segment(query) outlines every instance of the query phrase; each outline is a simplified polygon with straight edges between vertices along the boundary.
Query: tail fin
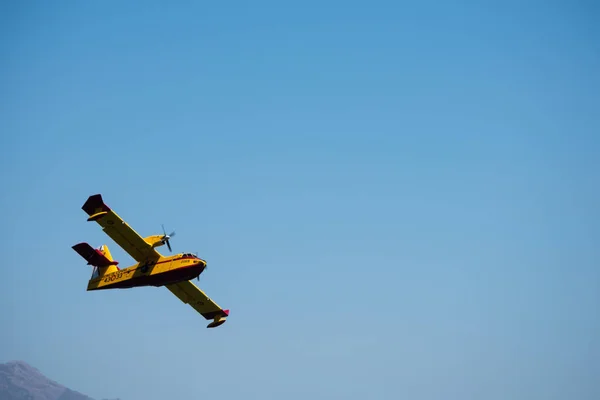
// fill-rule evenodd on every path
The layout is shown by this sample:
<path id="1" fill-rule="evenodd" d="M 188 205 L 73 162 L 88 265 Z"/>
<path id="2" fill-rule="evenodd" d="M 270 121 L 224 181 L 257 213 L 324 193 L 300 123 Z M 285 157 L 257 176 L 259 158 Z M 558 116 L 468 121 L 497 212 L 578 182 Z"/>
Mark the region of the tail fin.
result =
<path id="1" fill-rule="evenodd" d="M 95 249 L 86 243 L 80 243 L 71 247 L 88 262 L 88 265 L 92 265 L 98 269 L 98 276 L 100 276 L 120 270 L 117 266 L 118 262 L 114 261 L 107 246 L 103 245 L 100 249 Z"/>
<path id="2" fill-rule="evenodd" d="M 114 262 L 114 260 L 109 250 L 107 245 L 102 245 L 99 249 L 99 250 L 110 262 Z M 118 265 L 118 262 L 117 263 Z"/>

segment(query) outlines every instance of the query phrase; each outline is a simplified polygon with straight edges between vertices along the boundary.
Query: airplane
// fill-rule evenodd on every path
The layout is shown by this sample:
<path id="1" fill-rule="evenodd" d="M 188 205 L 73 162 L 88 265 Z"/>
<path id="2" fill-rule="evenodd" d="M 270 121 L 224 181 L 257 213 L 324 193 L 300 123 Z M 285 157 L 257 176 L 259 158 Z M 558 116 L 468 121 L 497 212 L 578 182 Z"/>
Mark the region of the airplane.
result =
<path id="1" fill-rule="evenodd" d="M 111 289 L 122 289 L 149 286 L 159 287 L 164 286 L 184 303 L 188 304 L 207 320 L 212 320 L 206 328 L 214 328 L 223 324 L 229 315 L 229 310 L 224 310 L 195 285 L 191 280 L 200 276 L 207 266 L 206 261 L 191 253 L 181 253 L 170 256 L 164 256 L 155 249 L 166 244 L 171 252 L 170 240 L 175 232 L 167 235 L 163 228 L 163 235 L 153 235 L 143 238 L 111 208 L 105 204 L 100 193 L 88 197 L 82 208 L 88 215 L 87 221 L 96 222 L 102 227 L 103 231 L 130 255 L 137 263 L 121 270 L 105 244 L 96 249 L 84 241 L 71 247 L 87 261 L 87 265 L 93 265 L 93 271 L 87 287 L 87 291 Z"/>

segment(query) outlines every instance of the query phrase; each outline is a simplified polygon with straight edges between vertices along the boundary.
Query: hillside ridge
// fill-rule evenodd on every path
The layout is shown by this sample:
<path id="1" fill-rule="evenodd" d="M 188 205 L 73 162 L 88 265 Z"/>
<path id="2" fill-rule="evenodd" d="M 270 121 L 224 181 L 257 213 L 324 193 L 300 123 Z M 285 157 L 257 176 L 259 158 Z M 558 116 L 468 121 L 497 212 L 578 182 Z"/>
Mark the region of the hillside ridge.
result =
<path id="1" fill-rule="evenodd" d="M 91 397 L 69 388 L 47 377 L 36 368 L 21 360 L 12 360 L 0 365 L 0 399 L 5 400 L 96 400 Z"/>

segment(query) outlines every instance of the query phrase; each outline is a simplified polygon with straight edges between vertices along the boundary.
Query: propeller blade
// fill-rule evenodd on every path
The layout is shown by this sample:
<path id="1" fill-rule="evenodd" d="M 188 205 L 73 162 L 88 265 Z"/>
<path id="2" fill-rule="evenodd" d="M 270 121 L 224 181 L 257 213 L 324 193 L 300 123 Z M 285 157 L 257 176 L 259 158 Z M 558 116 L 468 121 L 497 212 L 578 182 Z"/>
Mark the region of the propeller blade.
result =
<path id="1" fill-rule="evenodd" d="M 167 245 L 168 248 L 171 253 L 172 251 L 172 249 L 170 245 L 169 239 L 175 236 L 175 231 L 171 232 L 168 236 L 166 233 L 166 231 L 164 225 L 165 224 L 161 224 L 163 232 L 162 243 Z"/>

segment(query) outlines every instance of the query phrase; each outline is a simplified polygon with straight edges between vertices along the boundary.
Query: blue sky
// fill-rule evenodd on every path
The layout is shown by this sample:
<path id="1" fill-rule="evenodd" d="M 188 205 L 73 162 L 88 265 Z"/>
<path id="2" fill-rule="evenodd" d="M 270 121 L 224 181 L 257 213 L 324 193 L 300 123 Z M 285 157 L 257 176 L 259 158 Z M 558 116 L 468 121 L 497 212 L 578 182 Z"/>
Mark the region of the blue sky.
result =
<path id="1" fill-rule="evenodd" d="M 24 359 L 58 382 L 97 398 L 118 397 L 124 400 L 211 397 L 226 399 L 365 399 L 596 399 L 600 397 L 600 273 L 599 268 L 600 88 L 599 8 L 591 2 L 505 2 L 495 6 L 472 2 L 220 2 L 130 2 L 34 2 L 2 5 L 0 16 L 0 113 L 3 228 L 0 232 L 1 266 L 0 361 Z M 215 329 L 163 288 L 85 292 L 91 269 L 71 248 L 74 243 L 107 244 L 122 266 L 134 262 L 94 224 L 87 223 L 80 205 L 93 193 L 102 193 L 107 203 L 144 236 L 175 228 L 174 251 L 197 252 L 209 263 L 199 285 L 232 314 L 225 326 Z"/>

